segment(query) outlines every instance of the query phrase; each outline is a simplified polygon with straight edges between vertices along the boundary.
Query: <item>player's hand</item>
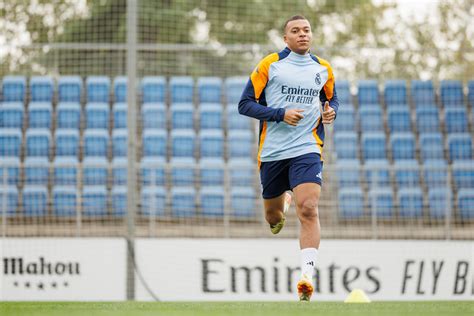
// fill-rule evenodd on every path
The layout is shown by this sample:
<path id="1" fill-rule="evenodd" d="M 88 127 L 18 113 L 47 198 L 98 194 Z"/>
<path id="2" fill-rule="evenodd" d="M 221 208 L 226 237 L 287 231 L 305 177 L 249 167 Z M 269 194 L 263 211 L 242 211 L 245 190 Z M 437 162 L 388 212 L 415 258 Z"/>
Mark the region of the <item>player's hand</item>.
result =
<path id="1" fill-rule="evenodd" d="M 324 109 L 323 110 L 320 106 L 320 109 L 322 117 L 322 123 L 325 124 L 331 124 L 334 120 L 336 116 L 336 113 L 333 108 L 329 106 L 329 102 L 327 100 L 324 105 Z"/>
<path id="2" fill-rule="evenodd" d="M 293 126 L 297 126 L 297 125 L 300 120 L 304 118 L 303 114 L 300 114 L 304 112 L 305 111 L 301 109 L 289 109 L 285 110 L 284 118 L 284 122 L 288 124 Z"/>

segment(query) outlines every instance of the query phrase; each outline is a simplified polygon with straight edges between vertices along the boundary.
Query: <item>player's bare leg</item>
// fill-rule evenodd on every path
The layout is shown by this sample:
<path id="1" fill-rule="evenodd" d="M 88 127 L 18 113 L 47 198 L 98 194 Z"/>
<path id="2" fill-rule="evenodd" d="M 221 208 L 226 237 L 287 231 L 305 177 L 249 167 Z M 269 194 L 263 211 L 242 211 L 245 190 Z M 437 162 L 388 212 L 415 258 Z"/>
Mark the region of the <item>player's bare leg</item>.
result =
<path id="1" fill-rule="evenodd" d="M 270 225 L 270 228 L 273 234 L 278 234 L 283 227 L 285 222 L 285 214 L 287 211 L 291 202 L 291 195 L 286 192 L 281 195 L 275 198 L 269 199 L 264 199 L 265 216 L 266 220 Z"/>

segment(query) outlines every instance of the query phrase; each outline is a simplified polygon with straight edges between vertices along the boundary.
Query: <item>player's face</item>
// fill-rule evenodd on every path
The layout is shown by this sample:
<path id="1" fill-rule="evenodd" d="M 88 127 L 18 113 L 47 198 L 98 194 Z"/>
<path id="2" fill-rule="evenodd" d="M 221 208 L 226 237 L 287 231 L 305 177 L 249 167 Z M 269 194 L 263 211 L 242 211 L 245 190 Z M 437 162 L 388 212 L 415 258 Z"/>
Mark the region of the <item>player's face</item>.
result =
<path id="1" fill-rule="evenodd" d="M 309 50 L 311 46 L 312 39 L 312 35 L 311 26 L 308 20 L 295 20 L 289 22 L 286 27 L 284 36 L 284 40 L 288 47 L 294 52 L 300 54 L 306 54 Z"/>

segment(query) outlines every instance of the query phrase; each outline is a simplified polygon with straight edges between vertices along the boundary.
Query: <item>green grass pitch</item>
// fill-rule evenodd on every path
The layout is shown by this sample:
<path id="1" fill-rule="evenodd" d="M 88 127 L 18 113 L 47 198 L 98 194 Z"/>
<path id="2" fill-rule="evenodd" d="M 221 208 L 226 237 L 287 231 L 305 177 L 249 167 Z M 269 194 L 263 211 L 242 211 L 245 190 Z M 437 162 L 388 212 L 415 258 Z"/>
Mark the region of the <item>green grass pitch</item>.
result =
<path id="1" fill-rule="evenodd" d="M 29 302 L 0 302 L 0 316 L 20 316 L 24 315 L 49 316 L 57 316 L 61 315 L 70 316 L 93 316 L 112 315 L 143 316 L 147 315 L 194 316 L 238 315 L 247 316 L 277 316 L 281 315 L 298 316 L 315 316 L 319 315 L 330 316 L 355 315 L 367 316 L 372 315 L 383 316 L 392 315 L 415 316 L 449 316 L 474 315 L 474 302 L 435 302 L 376 302 L 368 304 L 352 304 L 321 302 L 304 303 L 296 302 L 231 302 L 179 303 L 146 303 L 134 302 L 112 303 L 83 303 L 79 302 L 69 303 L 63 302 L 51 303 Z"/>

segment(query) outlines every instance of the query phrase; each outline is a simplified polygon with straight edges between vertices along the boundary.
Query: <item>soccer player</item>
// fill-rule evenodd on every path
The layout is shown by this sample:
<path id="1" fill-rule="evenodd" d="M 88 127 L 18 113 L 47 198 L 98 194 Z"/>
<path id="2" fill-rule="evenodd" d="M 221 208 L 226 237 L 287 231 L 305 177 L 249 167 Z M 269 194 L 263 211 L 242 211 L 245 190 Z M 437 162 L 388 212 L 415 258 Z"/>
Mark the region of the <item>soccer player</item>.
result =
<path id="1" fill-rule="evenodd" d="M 331 67 L 327 61 L 311 54 L 312 32 L 310 23 L 305 17 L 296 15 L 285 22 L 283 38 L 287 47 L 278 53 L 273 53 L 262 59 L 252 73 L 239 102 L 239 113 L 260 120 L 258 159 L 266 219 L 273 234 L 278 234 L 285 224 L 285 214 L 291 202 L 291 196 L 287 191 L 292 190 L 294 195 L 297 215 L 301 225 L 299 238 L 301 253 L 301 278 L 296 286 L 300 301 L 309 301 L 313 292 L 313 275 L 320 242 L 320 224 L 318 214 L 318 206 L 322 181 L 322 153 L 324 137 L 324 124 L 331 124 L 335 119 L 339 104 L 336 96 L 334 75 Z"/>

